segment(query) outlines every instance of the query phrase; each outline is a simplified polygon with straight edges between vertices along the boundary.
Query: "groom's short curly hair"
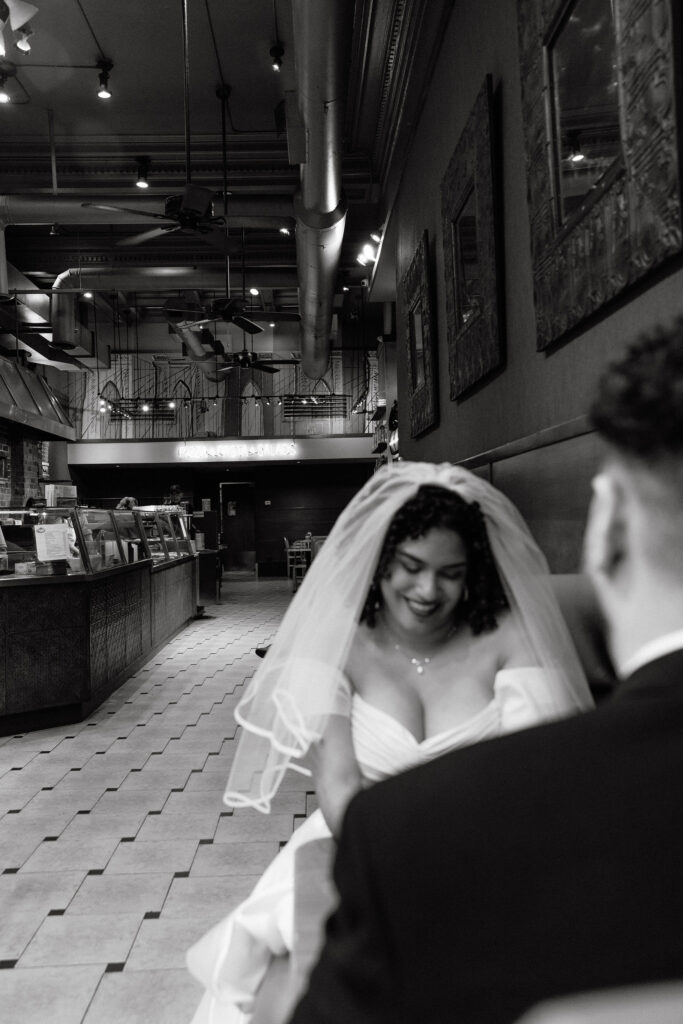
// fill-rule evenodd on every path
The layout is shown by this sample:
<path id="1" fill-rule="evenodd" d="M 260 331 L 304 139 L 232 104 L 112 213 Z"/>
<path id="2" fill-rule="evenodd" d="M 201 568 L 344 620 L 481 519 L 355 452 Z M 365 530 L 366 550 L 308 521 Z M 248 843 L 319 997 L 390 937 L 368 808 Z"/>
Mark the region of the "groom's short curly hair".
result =
<path id="1" fill-rule="evenodd" d="M 670 328 L 658 328 L 629 347 L 623 357 L 609 366 L 601 379 L 590 416 L 593 426 L 607 443 L 612 460 L 619 464 L 622 478 L 644 512 L 643 549 L 652 565 L 678 582 L 683 572 L 683 546 L 681 542 L 681 523 L 683 519 L 683 317 L 679 317 Z"/>
<path id="2" fill-rule="evenodd" d="M 590 417 L 597 431 L 615 450 L 627 458 L 656 461 L 674 456 L 683 457 L 683 316 L 669 329 L 660 328 L 629 347 L 624 357 L 608 367 L 600 382 Z"/>
<path id="3" fill-rule="evenodd" d="M 374 627 L 376 614 L 383 604 L 379 582 L 387 576 L 398 546 L 406 539 L 416 539 L 436 528 L 451 530 L 461 537 L 466 549 L 468 562 L 466 577 L 467 597 L 458 604 L 457 619 L 468 623 L 474 634 L 493 629 L 497 626 L 496 612 L 509 607 L 490 547 L 483 515 L 477 502 L 467 502 L 455 492 L 436 485 L 423 485 L 394 515 L 387 530 L 372 583 L 361 617 L 370 628 Z"/>

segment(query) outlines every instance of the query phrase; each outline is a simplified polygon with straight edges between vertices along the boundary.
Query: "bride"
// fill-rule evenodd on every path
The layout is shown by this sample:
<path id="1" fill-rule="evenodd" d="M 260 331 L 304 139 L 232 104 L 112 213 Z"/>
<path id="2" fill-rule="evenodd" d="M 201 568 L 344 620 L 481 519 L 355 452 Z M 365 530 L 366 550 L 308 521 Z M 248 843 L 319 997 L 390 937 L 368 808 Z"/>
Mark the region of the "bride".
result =
<path id="1" fill-rule="evenodd" d="M 304 843 L 338 832 L 346 805 L 357 789 L 464 745 L 590 707 L 591 698 L 580 664 L 552 591 L 545 561 L 517 510 L 499 491 L 468 471 L 449 465 L 401 462 L 376 473 L 344 510 L 287 610 L 275 640 L 235 712 L 243 729 L 224 799 L 230 807 L 250 806 L 266 813 L 287 769 L 311 774 L 301 761 L 312 765 L 319 807 L 297 830 L 260 879 L 250 896 L 187 952 L 188 967 L 207 989 L 191 1024 L 248 1024 L 257 991 L 272 957 L 292 949 L 294 853 Z"/>

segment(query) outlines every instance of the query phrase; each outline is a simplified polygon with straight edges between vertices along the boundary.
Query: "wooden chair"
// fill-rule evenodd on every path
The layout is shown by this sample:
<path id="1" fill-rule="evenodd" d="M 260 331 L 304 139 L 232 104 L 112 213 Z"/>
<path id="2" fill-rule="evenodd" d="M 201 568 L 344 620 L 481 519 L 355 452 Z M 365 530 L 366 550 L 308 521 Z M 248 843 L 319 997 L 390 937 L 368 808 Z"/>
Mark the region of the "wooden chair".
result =
<path id="1" fill-rule="evenodd" d="M 284 538 L 287 563 L 287 573 L 292 582 L 292 591 L 296 592 L 299 584 L 304 577 L 310 563 L 310 542 L 304 540 L 291 542 L 286 537 Z"/>

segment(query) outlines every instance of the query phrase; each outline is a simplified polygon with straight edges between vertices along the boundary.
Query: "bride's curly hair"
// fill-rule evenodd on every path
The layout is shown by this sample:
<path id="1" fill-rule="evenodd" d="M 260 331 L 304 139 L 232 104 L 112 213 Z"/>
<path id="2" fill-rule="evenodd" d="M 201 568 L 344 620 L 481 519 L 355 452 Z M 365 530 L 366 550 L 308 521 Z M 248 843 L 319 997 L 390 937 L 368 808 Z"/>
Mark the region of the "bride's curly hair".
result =
<path id="1" fill-rule="evenodd" d="M 466 548 L 468 560 L 465 596 L 459 603 L 456 613 L 458 622 L 467 622 L 474 635 L 495 629 L 497 625 L 496 612 L 509 607 L 490 547 L 483 515 L 477 502 L 467 502 L 454 492 L 436 485 L 424 485 L 396 513 L 389 524 L 372 583 L 360 619 L 371 628 L 375 627 L 377 614 L 383 603 L 379 581 L 387 577 L 398 546 L 405 539 L 417 539 L 436 528 L 451 530 L 460 536 Z"/>

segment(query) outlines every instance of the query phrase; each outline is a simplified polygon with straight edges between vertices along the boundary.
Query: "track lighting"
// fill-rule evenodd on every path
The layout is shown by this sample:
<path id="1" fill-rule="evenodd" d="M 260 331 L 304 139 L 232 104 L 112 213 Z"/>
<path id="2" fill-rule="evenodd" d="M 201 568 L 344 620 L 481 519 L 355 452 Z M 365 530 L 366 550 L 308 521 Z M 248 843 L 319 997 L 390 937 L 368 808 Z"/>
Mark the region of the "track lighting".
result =
<path id="1" fill-rule="evenodd" d="M 49 234 L 52 237 L 58 236 L 60 234 L 59 227 L 57 223 L 52 223 Z"/>
<path id="2" fill-rule="evenodd" d="M 279 72 L 282 66 L 282 59 L 284 55 L 284 49 L 281 44 L 277 43 L 270 50 L 270 54 L 272 61 L 272 67 L 274 71 Z"/>
<path id="3" fill-rule="evenodd" d="M 112 62 L 102 58 L 96 65 L 99 70 L 99 88 L 97 92 L 97 96 L 102 99 L 110 99 L 112 94 L 109 88 L 109 76 L 113 68 Z"/>
<path id="4" fill-rule="evenodd" d="M 270 328 L 275 328 L 276 325 L 275 322 L 270 322 L 269 325 Z"/>
<path id="5" fill-rule="evenodd" d="M 15 47 L 21 52 L 27 54 L 31 52 L 31 46 L 30 37 L 33 33 L 31 29 L 24 27 L 16 31 Z"/>
<path id="6" fill-rule="evenodd" d="M 280 233 L 288 237 L 291 233 L 290 228 L 286 226 L 282 226 L 278 229 Z"/>
<path id="7" fill-rule="evenodd" d="M 377 244 L 379 244 L 381 240 L 381 235 L 377 232 L 372 232 L 370 236 L 373 241 Z"/>
<path id="8" fill-rule="evenodd" d="M 175 409 L 175 402 L 173 401 L 169 401 L 168 403 L 168 407 L 171 409 Z"/>
<path id="9" fill-rule="evenodd" d="M 142 411 L 144 412 L 148 412 L 149 410 L 149 406 L 147 403 L 143 403 L 142 407 Z"/>
<path id="10" fill-rule="evenodd" d="M 93 292 L 92 292 L 88 290 L 84 292 L 83 291 L 82 298 L 86 300 L 91 300 L 93 297 Z"/>
<path id="11" fill-rule="evenodd" d="M 258 296 L 259 292 L 258 288 L 252 287 L 249 290 L 250 295 L 254 296 Z"/>
<path id="12" fill-rule="evenodd" d="M 136 187 L 143 190 L 149 187 L 148 177 L 149 173 L 150 161 L 148 157 L 139 157 L 137 160 L 137 174 Z"/>
<path id="13" fill-rule="evenodd" d="M 568 141 L 570 151 L 568 160 L 574 164 L 579 163 L 585 160 L 585 154 L 582 149 L 580 141 L 580 132 L 569 132 Z"/>

